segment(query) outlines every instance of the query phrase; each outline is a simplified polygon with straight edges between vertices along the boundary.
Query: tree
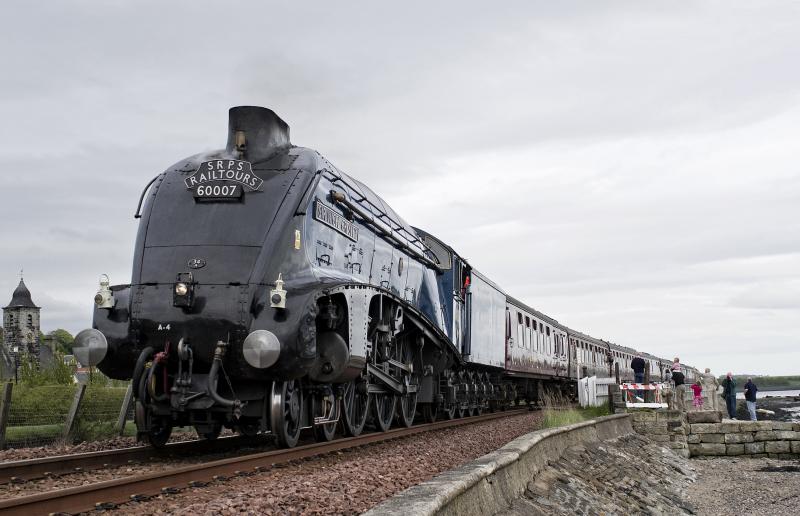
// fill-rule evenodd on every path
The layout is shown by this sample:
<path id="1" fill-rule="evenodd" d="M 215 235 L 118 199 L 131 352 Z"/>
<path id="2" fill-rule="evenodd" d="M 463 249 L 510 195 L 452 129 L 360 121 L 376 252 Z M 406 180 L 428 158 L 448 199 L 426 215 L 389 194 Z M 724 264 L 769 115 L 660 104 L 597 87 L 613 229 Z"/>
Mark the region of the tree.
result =
<path id="1" fill-rule="evenodd" d="M 48 333 L 47 336 L 53 340 L 56 346 L 55 350 L 64 354 L 72 354 L 72 350 L 74 338 L 67 330 L 61 329 L 59 328 Z"/>
<path id="2" fill-rule="evenodd" d="M 65 363 L 62 353 L 56 353 L 52 364 L 46 367 L 39 367 L 39 364 L 30 355 L 25 354 L 20 357 L 18 374 L 20 383 L 31 387 L 43 385 L 68 385 L 73 383 L 73 379 L 74 369 L 72 365 Z"/>

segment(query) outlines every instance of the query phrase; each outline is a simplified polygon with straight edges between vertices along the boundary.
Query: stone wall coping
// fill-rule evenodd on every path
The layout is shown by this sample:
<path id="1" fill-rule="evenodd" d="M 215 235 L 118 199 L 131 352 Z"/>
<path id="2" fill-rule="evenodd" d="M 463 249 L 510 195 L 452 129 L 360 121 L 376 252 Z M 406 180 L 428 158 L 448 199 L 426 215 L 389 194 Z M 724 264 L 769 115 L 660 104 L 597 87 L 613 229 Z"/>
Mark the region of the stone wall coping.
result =
<path id="1" fill-rule="evenodd" d="M 511 441 L 499 449 L 454 469 L 441 473 L 430 480 L 404 490 L 366 512 L 367 516 L 388 515 L 430 515 L 439 513 L 445 509 L 453 502 L 484 480 L 491 484 L 511 484 L 508 477 L 514 475 L 505 471 L 515 465 L 533 449 L 545 445 L 550 441 L 580 433 L 583 429 L 594 430 L 598 439 L 612 438 L 614 431 L 596 427 L 614 426 L 613 422 L 624 419 L 629 422 L 632 416 L 623 413 L 601 417 L 561 427 L 539 430 L 526 434 Z M 497 490 L 518 491 L 511 494 L 517 496 L 523 493 L 529 479 L 524 479 L 521 490 L 507 485 L 497 486 Z M 552 460 L 559 459 L 564 450 L 560 449 L 545 459 Z"/>
<path id="2" fill-rule="evenodd" d="M 653 441 L 665 444 L 672 449 L 682 449 L 683 443 L 688 444 L 689 457 L 709 455 L 752 456 L 767 454 L 771 457 L 784 458 L 797 458 L 800 453 L 800 423 L 766 420 L 755 421 L 723 419 L 719 422 L 699 422 L 717 418 L 708 411 L 689 411 L 683 417 L 679 412 L 675 418 L 686 418 L 682 425 L 688 432 L 676 427 L 669 426 L 678 424 L 667 420 L 669 416 L 665 413 L 661 421 L 654 421 L 652 415 L 633 414 L 633 429 Z"/>

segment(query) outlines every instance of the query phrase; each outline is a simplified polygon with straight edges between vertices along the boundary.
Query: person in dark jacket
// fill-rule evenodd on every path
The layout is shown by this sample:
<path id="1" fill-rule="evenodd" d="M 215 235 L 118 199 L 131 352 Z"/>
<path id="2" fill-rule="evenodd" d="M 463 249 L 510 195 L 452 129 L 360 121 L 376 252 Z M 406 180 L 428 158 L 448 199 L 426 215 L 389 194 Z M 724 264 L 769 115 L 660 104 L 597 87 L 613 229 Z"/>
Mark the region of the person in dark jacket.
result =
<path id="1" fill-rule="evenodd" d="M 643 383 L 644 379 L 645 369 L 645 362 L 643 358 L 639 356 L 632 359 L 630 365 L 634 373 L 635 383 Z"/>
<path id="2" fill-rule="evenodd" d="M 639 356 L 637 356 L 631 360 L 630 366 L 634 373 L 634 382 L 640 384 L 644 383 L 645 369 L 645 362 L 643 358 Z M 644 390 L 637 390 L 636 393 L 638 397 L 643 398 L 644 396 Z"/>
<path id="3" fill-rule="evenodd" d="M 748 378 L 747 382 L 744 387 L 745 398 L 751 421 L 757 421 L 756 412 L 756 396 L 758 388 L 753 382 L 751 378 Z"/>
<path id="4" fill-rule="evenodd" d="M 686 393 L 685 378 L 683 373 L 680 368 L 676 369 L 673 365 L 672 376 L 672 380 L 675 386 L 674 399 L 675 409 L 681 411 L 686 411 Z M 674 363 L 678 363 L 678 359 L 676 358 Z"/>
<path id="5" fill-rule="evenodd" d="M 730 419 L 736 419 L 736 393 L 735 391 L 736 385 L 731 372 L 728 372 L 722 383 L 723 387 L 723 395 L 729 415 Z"/>

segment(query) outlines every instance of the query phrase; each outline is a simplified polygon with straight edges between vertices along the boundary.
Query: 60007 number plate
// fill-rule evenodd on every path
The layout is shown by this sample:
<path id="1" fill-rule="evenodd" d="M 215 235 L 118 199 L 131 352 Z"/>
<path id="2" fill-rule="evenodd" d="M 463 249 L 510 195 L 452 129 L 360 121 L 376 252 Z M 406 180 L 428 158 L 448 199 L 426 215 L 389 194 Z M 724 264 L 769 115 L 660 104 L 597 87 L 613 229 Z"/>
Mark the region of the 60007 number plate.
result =
<path id="1" fill-rule="evenodd" d="M 194 198 L 201 200 L 238 200 L 241 198 L 243 191 L 243 187 L 240 185 L 224 184 L 207 184 L 205 185 L 198 185 L 194 190 Z"/>

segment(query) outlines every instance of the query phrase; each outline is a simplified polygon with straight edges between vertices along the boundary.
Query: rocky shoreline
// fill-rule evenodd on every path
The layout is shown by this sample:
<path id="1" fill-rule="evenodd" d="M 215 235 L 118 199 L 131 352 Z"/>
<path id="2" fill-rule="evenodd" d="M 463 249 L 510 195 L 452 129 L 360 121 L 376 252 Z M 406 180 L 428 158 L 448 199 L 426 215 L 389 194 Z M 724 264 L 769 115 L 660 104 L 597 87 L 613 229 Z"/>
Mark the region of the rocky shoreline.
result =
<path id="1" fill-rule="evenodd" d="M 768 420 L 792 422 L 800 422 L 800 396 L 768 396 L 757 400 L 757 416 L 759 420 Z M 749 420 L 749 414 L 744 400 L 737 400 L 737 419 L 745 420 Z"/>
<path id="2" fill-rule="evenodd" d="M 800 462 L 763 458 L 710 457 L 708 458 L 692 459 L 691 463 L 697 474 L 697 480 L 687 488 L 688 501 L 695 509 L 695 514 L 702 516 L 713 516 L 729 514 L 746 514 L 750 516 L 797 515 L 800 499 Z"/>

